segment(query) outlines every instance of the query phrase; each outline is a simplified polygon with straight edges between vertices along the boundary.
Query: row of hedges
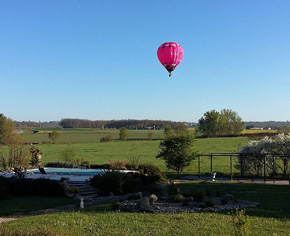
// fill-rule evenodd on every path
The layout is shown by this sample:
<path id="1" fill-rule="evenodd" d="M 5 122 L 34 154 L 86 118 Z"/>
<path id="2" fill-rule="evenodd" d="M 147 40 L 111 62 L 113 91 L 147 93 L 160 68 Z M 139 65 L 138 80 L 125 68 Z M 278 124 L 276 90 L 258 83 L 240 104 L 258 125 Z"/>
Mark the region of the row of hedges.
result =
<path id="1" fill-rule="evenodd" d="M 22 179 L 16 178 L 5 178 L 1 177 L 0 180 L 0 197 L 4 198 L 7 194 L 11 194 L 19 196 L 43 196 L 58 197 L 65 196 L 64 194 L 65 186 L 61 185 L 58 181 L 46 179 L 28 179 L 20 178 Z"/>

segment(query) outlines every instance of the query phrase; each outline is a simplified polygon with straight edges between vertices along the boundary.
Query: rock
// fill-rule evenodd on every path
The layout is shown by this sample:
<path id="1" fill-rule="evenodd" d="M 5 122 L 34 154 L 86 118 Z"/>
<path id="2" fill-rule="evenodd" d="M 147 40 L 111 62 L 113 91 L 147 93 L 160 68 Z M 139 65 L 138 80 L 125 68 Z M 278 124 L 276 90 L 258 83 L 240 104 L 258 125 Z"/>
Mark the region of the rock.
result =
<path id="1" fill-rule="evenodd" d="M 158 199 L 158 197 L 156 195 L 152 194 L 151 194 L 149 198 L 149 202 L 152 206 Z"/>
<path id="2" fill-rule="evenodd" d="M 234 196 L 230 194 L 229 195 L 228 193 L 224 195 L 224 198 L 228 200 L 234 200 Z"/>
<path id="3" fill-rule="evenodd" d="M 139 192 L 134 195 L 139 196 L 139 198 L 143 197 L 143 196 L 142 192 Z"/>
<path id="4" fill-rule="evenodd" d="M 207 208 L 207 207 L 206 203 L 202 202 L 198 204 L 198 207 L 201 208 Z"/>
<path id="5" fill-rule="evenodd" d="M 149 197 L 144 197 L 140 198 L 140 208 L 141 212 L 142 210 L 147 211 L 148 210 L 150 205 L 149 202 Z"/>

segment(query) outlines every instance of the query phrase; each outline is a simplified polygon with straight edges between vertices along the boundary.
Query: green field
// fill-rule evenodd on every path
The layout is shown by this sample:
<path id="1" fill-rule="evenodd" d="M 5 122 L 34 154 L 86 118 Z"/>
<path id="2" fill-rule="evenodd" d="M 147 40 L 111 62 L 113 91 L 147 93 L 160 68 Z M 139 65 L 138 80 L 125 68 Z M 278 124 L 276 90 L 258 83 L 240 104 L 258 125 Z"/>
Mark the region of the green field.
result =
<path id="1" fill-rule="evenodd" d="M 83 211 L 71 212 L 65 212 L 53 214 L 30 217 L 7 223 L 0 224 L 0 235 L 58 235 L 62 236 L 79 235 L 198 235 L 235 235 L 233 217 L 226 212 L 214 213 L 190 213 L 168 214 L 153 214 L 118 212 L 113 211 L 111 204 L 105 204 L 101 206 L 94 206 Z M 290 192 L 289 186 L 279 186 L 255 184 L 223 183 L 193 182 L 189 182 L 181 185 L 182 189 L 188 189 L 210 190 L 213 194 L 217 191 L 230 193 L 239 199 L 255 201 L 262 203 L 260 207 L 245 210 L 248 216 L 248 223 L 250 230 L 250 235 L 289 235 L 290 229 L 290 206 L 289 204 Z"/>
<path id="2" fill-rule="evenodd" d="M 62 129 L 57 130 L 60 134 L 60 138 L 55 142 L 60 143 L 64 143 L 68 144 L 73 143 L 91 143 L 100 142 L 101 138 L 109 135 L 115 140 L 119 139 L 119 129 L 107 129 L 103 130 L 99 129 L 81 128 L 76 129 L 68 129 L 60 130 Z M 164 138 L 163 130 L 129 130 L 129 136 L 128 140 L 148 140 L 148 133 L 151 132 L 153 133 L 153 139 L 160 139 Z M 23 133 L 22 136 L 25 140 L 27 142 L 49 143 L 53 142 L 48 138 L 48 134 L 52 130 L 43 129 L 39 129 L 39 132 L 35 134 L 28 132 Z"/>
<path id="3" fill-rule="evenodd" d="M 92 164 L 101 164 L 116 160 L 132 160 L 133 157 L 139 156 L 139 161 L 142 163 L 149 163 L 160 167 L 162 171 L 167 171 L 163 161 L 155 158 L 158 152 L 160 141 L 116 141 L 114 142 L 79 143 L 63 144 L 41 144 L 36 146 L 43 151 L 44 154 L 42 159 L 44 163 L 49 162 L 55 162 L 59 161 L 59 155 L 60 151 L 66 149 L 67 147 L 71 147 L 75 150 L 76 158 L 82 158 L 89 161 Z M 237 137 L 235 138 L 221 138 L 201 139 L 197 139 L 195 145 L 195 149 L 200 153 L 223 152 L 236 152 L 240 146 L 246 142 L 248 138 L 242 137 Z M 213 170 L 222 173 L 229 173 L 230 169 L 229 157 L 221 157 L 223 158 L 218 158 L 214 161 Z M 210 161 L 209 157 L 203 157 L 201 161 L 201 173 L 207 173 L 210 171 Z M 192 173 L 197 173 L 198 169 L 197 166 L 197 160 L 193 160 L 192 165 L 185 169 L 185 172 Z"/>

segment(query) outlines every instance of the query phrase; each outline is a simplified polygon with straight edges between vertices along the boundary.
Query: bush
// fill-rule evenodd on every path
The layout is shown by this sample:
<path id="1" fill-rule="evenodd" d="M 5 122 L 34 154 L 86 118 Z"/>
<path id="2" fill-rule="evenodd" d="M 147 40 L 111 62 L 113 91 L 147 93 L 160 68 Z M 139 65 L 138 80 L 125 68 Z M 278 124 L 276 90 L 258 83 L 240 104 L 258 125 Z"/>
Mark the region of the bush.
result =
<path id="1" fill-rule="evenodd" d="M 186 198 L 182 195 L 180 194 L 176 194 L 178 195 L 173 196 L 173 200 L 176 202 L 180 202 L 179 203 L 184 201 L 185 199 Z"/>
<path id="2" fill-rule="evenodd" d="M 110 169 L 117 170 L 127 170 L 130 165 L 131 164 L 127 161 L 122 160 L 119 160 L 115 161 L 110 161 L 109 163 Z"/>
<path id="3" fill-rule="evenodd" d="M 78 187 L 73 186 L 69 187 L 69 188 L 67 192 L 70 194 L 78 194 L 79 192 L 79 191 Z"/>
<path id="4" fill-rule="evenodd" d="M 124 191 L 122 191 L 123 179 L 123 174 L 117 171 L 111 170 L 112 171 L 107 171 L 103 174 L 102 175 L 98 174 L 93 177 L 90 181 L 90 185 L 97 188 L 103 190 L 105 195 L 106 193 L 107 195 L 111 192 L 115 194 L 120 194 Z"/>
<path id="5" fill-rule="evenodd" d="M 92 169 L 108 169 L 106 170 L 110 169 L 110 165 L 108 164 L 98 164 L 100 165 L 96 164 L 91 164 L 90 167 Z"/>
<path id="6" fill-rule="evenodd" d="M 178 188 L 177 184 L 174 183 L 174 181 L 170 180 L 167 185 L 167 191 L 170 196 L 174 196 L 179 194 L 180 189 Z"/>
<path id="7" fill-rule="evenodd" d="M 221 203 L 224 205 L 228 203 L 229 201 L 229 199 L 224 197 L 221 199 Z"/>
<path id="8" fill-rule="evenodd" d="M 4 198 L 5 198 L 8 193 L 8 190 L 7 179 L 3 177 L 0 177 L 0 200 Z"/>
<path id="9" fill-rule="evenodd" d="M 113 141 L 113 139 L 111 135 L 107 135 L 107 136 L 101 138 L 100 141 L 101 142 L 109 142 Z"/>
<path id="10" fill-rule="evenodd" d="M 73 163 L 56 162 L 55 162 L 51 162 L 44 164 L 45 167 L 49 167 L 64 168 L 72 168 L 74 167 Z"/>
<path id="11" fill-rule="evenodd" d="M 161 181 L 165 181 L 166 179 L 166 178 L 163 172 L 161 172 L 161 170 L 157 167 L 153 165 L 149 164 L 141 164 L 143 165 L 139 165 L 138 170 L 139 172 L 148 176 L 152 176 L 152 177 L 156 178 L 156 182 Z"/>
<path id="12" fill-rule="evenodd" d="M 201 191 L 200 190 L 196 191 L 191 192 L 191 194 L 190 194 L 194 199 L 196 201 L 201 202 L 205 199 L 205 195 L 204 191 Z"/>
<path id="13" fill-rule="evenodd" d="M 35 196 L 45 196 L 58 197 L 65 196 L 64 193 L 64 186 L 63 186 L 58 182 L 54 180 L 44 179 L 27 179 L 9 178 L 11 179 L 7 179 L 9 189 L 9 193 L 20 196 L 28 196 L 26 195 Z"/>
<path id="14" fill-rule="evenodd" d="M 215 202 L 214 202 L 213 198 L 209 198 L 211 199 L 206 200 L 206 202 L 205 202 L 208 208 L 209 207 L 214 207 L 215 206 Z"/>
<path id="15" fill-rule="evenodd" d="M 101 175 L 95 175 L 90 181 L 90 185 L 99 189 L 103 195 L 107 195 L 111 192 L 115 194 L 128 193 L 139 191 L 143 191 L 158 192 L 159 188 L 156 188 L 156 183 L 157 179 L 156 176 L 148 176 L 141 173 L 130 173 L 124 174 L 114 170 L 110 170 Z"/>

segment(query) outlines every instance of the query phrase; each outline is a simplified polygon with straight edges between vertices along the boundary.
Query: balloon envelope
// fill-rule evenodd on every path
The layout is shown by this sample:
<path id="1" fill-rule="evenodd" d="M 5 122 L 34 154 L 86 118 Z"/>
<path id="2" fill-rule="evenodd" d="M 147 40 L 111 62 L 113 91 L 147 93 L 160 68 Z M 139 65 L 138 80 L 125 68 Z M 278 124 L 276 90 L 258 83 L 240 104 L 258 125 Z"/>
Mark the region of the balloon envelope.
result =
<path id="1" fill-rule="evenodd" d="M 181 61 L 183 57 L 184 53 L 183 49 L 180 44 L 173 42 L 168 42 L 161 44 L 157 51 L 157 55 L 159 60 L 164 67 L 165 67 L 170 74 L 171 77 L 171 73 L 177 66 Z"/>

